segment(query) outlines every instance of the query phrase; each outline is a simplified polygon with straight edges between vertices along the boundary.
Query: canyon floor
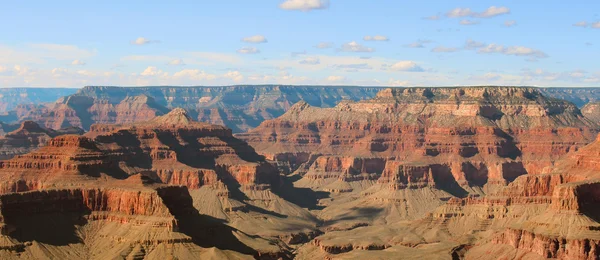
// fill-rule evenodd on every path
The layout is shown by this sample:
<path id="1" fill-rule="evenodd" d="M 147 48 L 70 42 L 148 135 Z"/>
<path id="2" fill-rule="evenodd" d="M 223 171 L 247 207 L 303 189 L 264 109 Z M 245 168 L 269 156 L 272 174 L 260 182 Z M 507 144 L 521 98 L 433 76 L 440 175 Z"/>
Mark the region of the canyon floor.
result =
<path id="1" fill-rule="evenodd" d="M 1 259 L 512 259 L 596 259 L 600 258 L 600 126 L 597 103 L 591 102 L 581 109 L 569 101 L 551 97 L 565 94 L 545 89 L 518 87 L 483 87 L 360 89 L 300 89 L 265 87 L 210 90 L 177 88 L 173 90 L 194 97 L 193 102 L 158 97 L 167 89 L 141 89 L 91 87 L 47 105 L 9 105 L 16 109 L 4 116 L 17 121 L 4 125 L 0 145 L 0 253 Z M 234 101 L 232 92 L 244 90 Z M 183 108 L 163 104 L 165 99 Z M 323 96 L 307 98 L 312 93 Z"/>

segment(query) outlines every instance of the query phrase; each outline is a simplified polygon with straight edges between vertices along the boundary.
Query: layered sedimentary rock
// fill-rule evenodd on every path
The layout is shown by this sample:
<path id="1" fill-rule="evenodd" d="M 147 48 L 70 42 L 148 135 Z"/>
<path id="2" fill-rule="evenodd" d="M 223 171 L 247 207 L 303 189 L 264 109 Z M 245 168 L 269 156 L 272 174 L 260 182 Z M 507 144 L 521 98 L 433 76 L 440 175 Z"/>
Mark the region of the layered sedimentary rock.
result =
<path id="1" fill-rule="evenodd" d="M 273 238 L 286 232 L 271 232 L 267 237 L 251 236 L 208 215 L 201 215 L 195 205 L 207 202 L 201 209 L 216 208 L 209 199 L 210 194 L 223 192 L 219 203 L 234 201 L 249 211 L 259 211 L 259 207 L 229 197 L 245 191 L 270 195 L 268 189 L 278 184 L 278 174 L 275 168 L 267 162 L 245 143 L 233 137 L 230 128 L 193 121 L 183 109 L 174 109 L 169 114 L 134 124 L 111 125 L 95 124 L 87 135 L 63 135 L 50 139 L 46 145 L 32 152 L 0 162 L 0 207 L 3 234 L 1 258 L 15 258 L 20 252 L 34 258 L 88 258 L 103 259 L 121 256 L 157 258 L 163 257 L 192 258 L 212 257 L 206 248 L 216 246 L 226 251 L 217 250 L 222 257 L 246 258 L 251 257 L 270 258 L 289 257 L 287 249 L 281 238 Z M 307 226 L 291 213 L 285 213 L 293 224 Z M 253 199 L 253 204 L 279 200 L 274 194 L 272 198 Z M 21 132 L 33 131 L 35 123 L 27 122 Z M 198 197 L 198 191 L 211 193 L 204 197 Z M 303 210 L 286 204 L 301 215 Z M 34 223 L 57 223 L 46 227 Z M 296 227 L 293 232 L 304 231 Z M 193 197 L 188 190 L 195 192 Z"/>
<path id="2" fill-rule="evenodd" d="M 19 105 L 26 104 L 37 104 L 53 102 L 62 97 L 76 93 L 79 89 L 69 88 L 0 88 L 0 115 L 4 114 L 14 109 Z"/>
<path id="3" fill-rule="evenodd" d="M 600 103 L 598 102 L 590 102 L 582 107 L 581 110 L 582 114 L 587 118 L 597 123 L 600 123 Z"/>
<path id="4" fill-rule="evenodd" d="M 104 123 L 119 124 L 146 121 L 163 114 L 167 113 L 168 109 L 159 105 L 150 97 L 143 95 L 130 97 L 126 97 L 117 104 L 112 104 L 105 100 L 100 100 L 81 95 L 73 95 L 60 99 L 56 103 L 43 107 L 35 107 L 26 112 L 17 113 L 20 120 L 31 120 L 39 123 L 49 128 L 57 129 L 65 127 L 78 127 L 88 129 L 94 123 Z"/>
<path id="5" fill-rule="evenodd" d="M 19 127 L 19 125 L 13 124 L 8 124 L 0 121 L 0 136 L 3 136 L 7 133 L 11 132 L 15 130 Z"/>
<path id="6" fill-rule="evenodd" d="M 10 159 L 16 155 L 27 153 L 45 145 L 51 138 L 61 135 L 70 134 L 83 134 L 83 130 L 79 128 L 66 128 L 58 130 L 47 129 L 39 126 L 37 123 L 30 121 L 23 121 L 19 128 L 0 137 L 0 160 Z"/>
<path id="7" fill-rule="evenodd" d="M 576 151 L 593 140 L 598 130 L 598 125 L 583 116 L 577 107 L 571 103 L 546 97 L 536 88 L 500 87 L 461 87 L 455 88 L 399 88 L 382 90 L 374 99 L 354 102 L 342 102 L 333 108 L 320 108 L 311 106 L 305 102 L 299 102 L 279 118 L 265 121 L 258 128 L 236 136 L 246 141 L 259 152 L 283 168 L 289 167 L 295 186 L 328 193 L 317 204 L 323 208 L 318 214 L 329 230 L 345 230 L 357 227 L 419 219 L 455 198 L 493 194 L 521 176 L 536 176 L 543 173 L 560 158 Z"/>
<path id="8" fill-rule="evenodd" d="M 400 88 L 381 91 L 374 99 L 356 102 L 342 102 L 334 108 L 315 108 L 301 101 L 279 118 L 266 121 L 254 130 L 237 136 L 247 141 L 261 153 L 272 159 L 281 158 L 280 154 L 299 153 L 316 153 L 329 156 L 377 157 L 392 160 L 424 162 L 428 164 L 438 164 L 439 171 L 447 171 L 458 184 L 481 185 L 488 183 L 499 183 L 504 184 L 525 173 L 539 174 L 545 166 L 551 166 L 554 160 L 590 142 L 595 136 L 598 126 L 584 117 L 574 105 L 564 101 L 546 98 L 535 88 L 485 87 L 466 88 Z"/>
<path id="9" fill-rule="evenodd" d="M 10 118 L 17 121 L 33 120 L 47 127 L 58 129 L 62 127 L 71 126 L 81 127 L 87 130 L 93 123 L 119 124 L 145 121 L 168 112 L 171 108 L 180 107 L 189 111 L 191 116 L 197 120 L 227 126 L 235 132 L 240 132 L 255 127 L 266 119 L 274 118 L 282 114 L 292 105 L 300 100 L 305 100 L 313 105 L 326 106 L 333 106 L 342 99 L 358 100 L 373 97 L 379 88 L 276 86 L 232 86 L 230 87 L 137 87 L 133 88 L 119 87 L 85 87 L 74 94 L 58 100 L 55 104 L 44 106 L 30 106 L 26 110 L 24 105 L 13 111 Z"/>
<path id="10" fill-rule="evenodd" d="M 277 182 L 278 174 L 276 169 L 244 142 L 233 137 L 231 130 L 224 127 L 195 121 L 189 116 L 185 110 L 178 108 L 163 116 L 157 117 L 149 121 L 118 125 L 96 124 L 91 126 L 91 130 L 86 135 L 96 141 L 100 150 L 106 151 L 111 160 L 124 161 L 121 168 L 123 172 L 130 175 L 144 171 L 153 171 L 161 182 L 184 185 L 190 188 L 197 188 L 203 185 L 216 185 L 220 182 L 228 184 L 232 183 L 254 189 L 261 189 Z"/>

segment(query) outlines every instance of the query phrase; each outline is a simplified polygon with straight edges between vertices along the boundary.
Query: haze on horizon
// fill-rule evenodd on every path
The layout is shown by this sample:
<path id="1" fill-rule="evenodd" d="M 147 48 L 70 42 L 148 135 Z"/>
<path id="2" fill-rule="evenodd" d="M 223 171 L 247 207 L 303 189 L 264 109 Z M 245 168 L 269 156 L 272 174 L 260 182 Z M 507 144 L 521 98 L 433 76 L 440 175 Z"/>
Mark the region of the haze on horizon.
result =
<path id="1" fill-rule="evenodd" d="M 230 0 L 226 1 L 174 1 L 167 3 L 140 1 L 105 1 L 101 3 L 86 3 L 79 1 L 10 1 L 2 4 L 0 20 L 4 26 L 4 37 L 0 38 L 0 87 L 80 87 L 86 85 L 210 85 L 255 84 L 409 86 L 492 85 L 523 85 L 553 87 L 600 87 L 600 69 L 595 62 L 600 59 L 600 2 L 594 1 L 448 1 L 430 1 L 421 4 L 398 1 L 322 0 L 278 0 L 256 1 Z"/>

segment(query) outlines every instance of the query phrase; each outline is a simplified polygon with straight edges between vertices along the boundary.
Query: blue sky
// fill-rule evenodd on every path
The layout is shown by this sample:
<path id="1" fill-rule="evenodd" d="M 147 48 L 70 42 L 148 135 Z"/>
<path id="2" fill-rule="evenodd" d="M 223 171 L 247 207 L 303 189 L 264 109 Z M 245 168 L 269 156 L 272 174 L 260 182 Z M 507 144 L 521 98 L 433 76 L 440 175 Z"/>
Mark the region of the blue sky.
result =
<path id="1" fill-rule="evenodd" d="M 0 39 L 0 87 L 32 86 L 43 87 L 80 87 L 86 85 L 205 85 L 260 84 L 386 85 L 419 86 L 477 85 L 600 86 L 600 14 L 600 1 L 473 1 L 311 0 L 236 0 L 204 1 L 104 1 L 98 4 L 87 1 L 7 1 L 0 10 L 0 22 L 4 25 Z"/>

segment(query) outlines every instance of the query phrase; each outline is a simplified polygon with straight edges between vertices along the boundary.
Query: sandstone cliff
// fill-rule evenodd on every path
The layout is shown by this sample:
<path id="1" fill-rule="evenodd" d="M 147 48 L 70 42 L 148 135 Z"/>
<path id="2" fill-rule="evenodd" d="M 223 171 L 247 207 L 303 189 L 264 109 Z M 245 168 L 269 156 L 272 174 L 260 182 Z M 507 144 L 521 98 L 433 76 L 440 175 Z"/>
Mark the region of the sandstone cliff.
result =
<path id="1" fill-rule="evenodd" d="M 83 134 L 83 130 L 79 128 L 66 128 L 58 130 L 47 129 L 39 126 L 37 123 L 30 121 L 23 121 L 19 128 L 1 137 L 0 138 L 0 160 L 10 159 L 16 155 L 27 153 L 45 145 L 51 138 L 61 135 L 70 134 Z"/>
<path id="2" fill-rule="evenodd" d="M 266 259 L 289 258 L 289 249 L 284 241 L 303 241 L 293 236 L 308 236 L 315 224 L 309 213 L 282 200 L 270 191 L 273 185 L 278 185 L 278 172 L 248 145 L 232 136 L 231 130 L 224 127 L 193 121 L 184 109 L 174 109 L 168 114 L 134 124 L 111 125 L 95 124 L 86 136 L 62 135 L 51 139 L 42 147 L 32 152 L 0 162 L 0 210 L 2 258 L 15 258 L 19 254 L 27 258 L 82 258 L 103 259 L 121 256 L 150 258 L 171 257 L 186 258 L 211 257 L 210 247 L 218 247 L 216 254 L 223 257 L 244 258 L 253 257 Z M 265 226 L 253 218 L 239 216 L 268 211 L 270 207 L 267 203 L 277 204 L 273 208 L 285 213 L 285 217 L 278 213 L 267 222 L 279 221 L 283 231 L 254 232 L 251 237 L 236 227 L 248 225 Z M 232 224 L 222 224 L 229 219 L 217 219 L 208 214 L 201 214 L 198 209 L 224 212 L 228 208 L 238 219 Z M 31 121 L 14 133 L 28 134 L 45 130 Z M 237 198 L 245 192 L 255 197 Z M 36 223 L 57 223 L 45 226 Z"/>
<path id="3" fill-rule="evenodd" d="M 227 126 L 235 132 L 241 132 L 257 126 L 262 121 L 276 117 L 282 114 L 292 105 L 300 100 L 305 100 L 313 105 L 326 106 L 333 106 L 342 99 L 358 100 L 373 97 L 379 88 L 331 87 L 269 86 L 233 86 L 229 87 L 137 87 L 133 88 L 117 87 L 85 87 L 74 94 L 58 100 L 55 104 L 44 106 L 30 106 L 26 109 L 22 105 L 13 116 L 17 121 L 32 120 L 50 128 L 59 128 L 69 126 L 77 126 L 87 130 L 93 123 L 119 124 L 145 121 L 168 112 L 171 108 L 180 107 L 189 111 L 191 116 L 197 120 Z"/>

